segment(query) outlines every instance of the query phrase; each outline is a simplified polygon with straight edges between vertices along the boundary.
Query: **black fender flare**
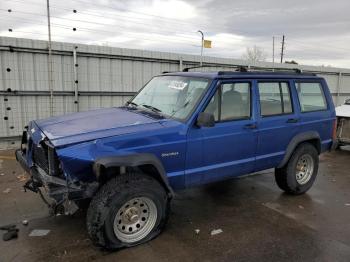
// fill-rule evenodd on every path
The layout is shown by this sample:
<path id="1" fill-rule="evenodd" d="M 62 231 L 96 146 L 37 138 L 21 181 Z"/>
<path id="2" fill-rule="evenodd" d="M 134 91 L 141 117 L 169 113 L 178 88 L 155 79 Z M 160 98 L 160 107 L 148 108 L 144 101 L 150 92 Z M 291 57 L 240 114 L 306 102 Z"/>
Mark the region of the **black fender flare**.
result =
<path id="1" fill-rule="evenodd" d="M 135 167 L 143 165 L 153 165 L 159 173 L 161 181 L 164 185 L 169 193 L 171 197 L 174 196 L 174 192 L 169 183 L 167 175 L 165 170 L 162 164 L 158 158 L 154 155 L 149 153 L 137 153 L 135 154 L 126 155 L 120 156 L 111 156 L 99 158 L 96 159 L 93 165 L 93 169 L 95 174 L 98 179 L 99 175 L 100 177 L 101 167 L 107 168 L 121 166 Z"/>
<path id="2" fill-rule="evenodd" d="M 277 168 L 281 168 L 282 167 L 287 163 L 295 149 L 300 143 L 305 142 L 311 140 L 317 140 L 319 144 L 317 149 L 319 152 L 320 153 L 321 144 L 321 140 L 319 134 L 315 131 L 306 131 L 308 132 L 304 132 L 297 135 L 292 138 L 287 147 L 284 157 L 280 163 L 277 167 Z"/>

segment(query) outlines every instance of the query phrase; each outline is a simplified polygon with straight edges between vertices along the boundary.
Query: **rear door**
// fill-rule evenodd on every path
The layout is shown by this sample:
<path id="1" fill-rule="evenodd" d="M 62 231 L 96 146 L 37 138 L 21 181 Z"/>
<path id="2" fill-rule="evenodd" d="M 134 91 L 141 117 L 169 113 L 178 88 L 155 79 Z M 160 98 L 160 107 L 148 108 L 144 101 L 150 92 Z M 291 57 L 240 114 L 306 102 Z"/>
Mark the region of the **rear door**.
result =
<path id="1" fill-rule="evenodd" d="M 283 157 L 286 149 L 290 141 L 298 132 L 300 119 L 296 109 L 296 105 L 295 103 L 297 95 L 294 88 L 292 88 L 292 81 L 286 80 L 258 80 L 256 84 L 258 92 L 257 92 L 259 104 L 258 108 L 259 113 L 258 120 L 258 141 L 256 161 L 256 170 L 261 170 L 274 167 L 279 164 Z"/>
<path id="2" fill-rule="evenodd" d="M 203 127 L 191 126 L 188 135 L 188 145 L 186 161 L 186 185 L 192 185 L 206 183 L 234 176 L 251 172 L 254 170 L 255 153 L 257 141 L 257 133 L 255 116 L 253 104 L 254 94 L 251 81 L 222 81 L 217 87 L 214 93 L 203 109 L 203 111 L 214 115 L 216 122 L 214 127 Z"/>

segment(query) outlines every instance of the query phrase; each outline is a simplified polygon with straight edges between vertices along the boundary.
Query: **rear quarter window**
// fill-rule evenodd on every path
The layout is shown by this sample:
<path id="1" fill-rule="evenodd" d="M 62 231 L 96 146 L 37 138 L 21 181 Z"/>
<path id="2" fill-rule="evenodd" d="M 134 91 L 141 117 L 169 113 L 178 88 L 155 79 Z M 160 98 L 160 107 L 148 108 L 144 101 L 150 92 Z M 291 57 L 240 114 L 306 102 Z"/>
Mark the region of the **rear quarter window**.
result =
<path id="1" fill-rule="evenodd" d="M 326 110 L 327 108 L 327 104 L 322 86 L 320 83 L 316 82 L 296 82 L 296 87 L 298 94 L 299 101 L 302 113 L 303 112 L 308 112 Z"/>
<path id="2" fill-rule="evenodd" d="M 287 82 L 260 82 L 258 83 L 260 102 L 260 106 L 261 116 L 265 117 L 292 113 L 293 111 L 290 92 L 289 90 L 289 86 Z"/>

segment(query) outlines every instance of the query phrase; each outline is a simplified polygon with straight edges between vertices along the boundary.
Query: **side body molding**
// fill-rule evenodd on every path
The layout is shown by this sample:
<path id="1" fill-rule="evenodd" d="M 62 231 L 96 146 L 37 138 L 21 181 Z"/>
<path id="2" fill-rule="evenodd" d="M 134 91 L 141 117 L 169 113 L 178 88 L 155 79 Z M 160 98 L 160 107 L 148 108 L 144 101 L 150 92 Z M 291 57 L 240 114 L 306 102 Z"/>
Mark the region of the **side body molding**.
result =
<path id="1" fill-rule="evenodd" d="M 94 162 L 93 169 L 96 176 L 100 177 L 101 167 L 107 168 L 112 167 L 122 166 L 135 167 L 145 165 L 150 165 L 154 166 L 160 175 L 160 178 L 169 193 L 174 197 L 174 192 L 169 183 L 166 173 L 165 169 L 160 161 L 155 155 L 147 153 L 136 153 L 136 154 L 120 156 L 111 156 L 107 157 L 99 158 Z"/>
<path id="2" fill-rule="evenodd" d="M 284 166 L 287 163 L 295 149 L 300 143 L 311 140 L 317 140 L 317 149 L 320 154 L 321 142 L 320 137 L 318 133 L 315 131 L 309 131 L 307 132 L 301 133 L 299 134 L 294 137 L 293 138 L 288 145 L 283 159 L 279 165 L 278 164 L 278 168 L 280 168 Z"/>

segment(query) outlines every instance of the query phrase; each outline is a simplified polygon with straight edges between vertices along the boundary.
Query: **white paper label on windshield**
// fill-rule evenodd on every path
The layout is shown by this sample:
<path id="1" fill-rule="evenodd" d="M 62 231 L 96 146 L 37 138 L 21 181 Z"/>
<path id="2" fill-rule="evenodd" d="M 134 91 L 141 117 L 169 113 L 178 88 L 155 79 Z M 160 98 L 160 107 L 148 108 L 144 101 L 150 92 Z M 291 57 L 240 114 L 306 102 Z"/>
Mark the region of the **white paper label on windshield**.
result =
<path id="1" fill-rule="evenodd" d="M 171 83 L 170 81 L 169 87 L 175 89 L 179 90 L 183 90 L 187 85 L 188 83 L 180 81 L 172 81 Z"/>

